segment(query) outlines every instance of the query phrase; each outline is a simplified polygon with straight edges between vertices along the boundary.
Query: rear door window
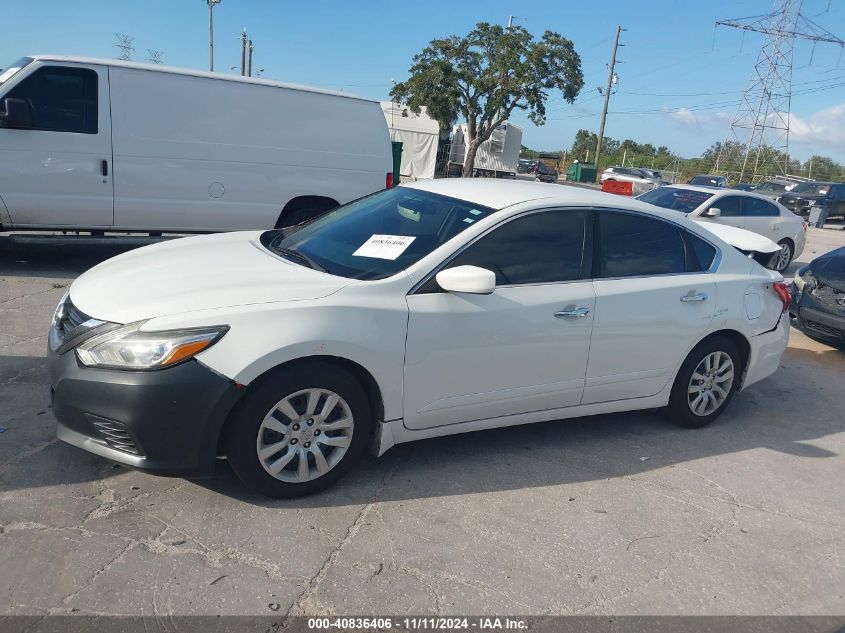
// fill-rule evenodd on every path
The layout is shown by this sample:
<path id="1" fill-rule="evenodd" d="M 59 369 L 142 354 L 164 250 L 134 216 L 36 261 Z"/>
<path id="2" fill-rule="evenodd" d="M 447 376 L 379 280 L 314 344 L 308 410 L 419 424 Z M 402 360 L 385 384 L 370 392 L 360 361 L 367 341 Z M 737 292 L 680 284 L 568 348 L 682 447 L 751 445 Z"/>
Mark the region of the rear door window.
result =
<path id="1" fill-rule="evenodd" d="M 596 277 L 605 278 L 682 273 L 686 271 L 686 248 L 680 229 L 674 225 L 660 220 L 639 215 L 619 212 L 600 212 L 598 216 L 599 224 L 597 239 L 597 263 Z"/>
<path id="2" fill-rule="evenodd" d="M 743 199 L 743 215 L 747 217 L 774 217 L 779 215 L 777 208 L 769 202 L 758 198 L 748 197 Z"/>

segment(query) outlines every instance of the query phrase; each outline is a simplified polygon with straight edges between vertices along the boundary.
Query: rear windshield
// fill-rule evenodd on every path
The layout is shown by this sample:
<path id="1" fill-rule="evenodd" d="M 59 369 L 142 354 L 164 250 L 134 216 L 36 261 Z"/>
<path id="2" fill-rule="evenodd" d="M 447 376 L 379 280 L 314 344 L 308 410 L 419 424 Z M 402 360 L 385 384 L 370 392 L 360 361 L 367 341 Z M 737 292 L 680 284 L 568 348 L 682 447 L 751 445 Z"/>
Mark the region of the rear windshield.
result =
<path id="1" fill-rule="evenodd" d="M 6 82 L 24 67 L 33 61 L 33 58 L 25 57 L 18 60 L 0 72 L 0 86 Z"/>
<path id="2" fill-rule="evenodd" d="M 814 195 L 825 195 L 829 193 L 831 185 L 827 183 L 800 183 L 791 190 L 791 193 L 798 193 Z"/>
<path id="3" fill-rule="evenodd" d="M 476 222 L 495 211 L 489 208 L 429 192 L 401 186 L 377 193 L 340 207 L 298 230 L 276 230 L 263 233 L 260 242 L 269 250 L 293 262 L 332 274 L 353 279 L 370 280 L 388 277 L 410 266 Z"/>
<path id="4" fill-rule="evenodd" d="M 667 209 L 678 211 L 684 213 L 688 213 L 694 210 L 713 196 L 713 194 L 694 190 L 670 187 L 661 187 L 649 191 L 639 196 L 639 200 Z"/>
<path id="5" fill-rule="evenodd" d="M 713 186 L 719 186 L 723 182 L 723 178 L 719 177 L 707 176 L 695 176 L 690 180 L 688 184 L 698 185 Z"/>

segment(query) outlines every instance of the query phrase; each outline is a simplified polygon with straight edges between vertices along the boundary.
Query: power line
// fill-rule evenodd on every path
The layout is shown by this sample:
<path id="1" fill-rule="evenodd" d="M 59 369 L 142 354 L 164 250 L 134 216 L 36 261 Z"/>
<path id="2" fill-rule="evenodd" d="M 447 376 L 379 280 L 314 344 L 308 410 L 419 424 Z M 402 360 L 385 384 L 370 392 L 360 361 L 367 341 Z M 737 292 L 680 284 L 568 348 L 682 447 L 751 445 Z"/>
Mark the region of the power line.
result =
<path id="1" fill-rule="evenodd" d="M 777 0 L 776 8 L 772 13 L 745 18 L 717 21 L 716 26 L 724 26 L 741 30 L 766 35 L 766 40 L 759 52 L 753 76 L 742 96 L 731 125 L 731 139 L 722 144 L 713 170 L 718 173 L 721 162 L 722 168 L 737 172 L 741 181 L 746 180 L 746 173 L 754 182 L 773 165 L 783 173 L 789 171 L 789 139 L 792 90 L 793 55 L 796 40 L 811 41 L 814 48 L 817 43 L 831 43 L 840 45 L 840 52 L 845 49 L 845 42 L 808 18 L 801 13 L 802 0 Z M 810 88 L 805 94 L 816 91 Z"/>

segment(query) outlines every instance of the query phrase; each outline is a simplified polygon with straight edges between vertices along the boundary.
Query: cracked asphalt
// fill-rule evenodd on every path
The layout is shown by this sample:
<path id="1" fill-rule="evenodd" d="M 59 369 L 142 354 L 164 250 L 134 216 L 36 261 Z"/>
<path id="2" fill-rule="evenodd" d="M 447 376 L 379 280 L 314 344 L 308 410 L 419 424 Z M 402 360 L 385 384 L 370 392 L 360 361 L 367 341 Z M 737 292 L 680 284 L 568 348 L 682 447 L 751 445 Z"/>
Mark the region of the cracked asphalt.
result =
<path id="1" fill-rule="evenodd" d="M 66 285 L 85 269 L 125 248 L 118 246 L 18 245 L 0 234 L 0 428 L 0 558 L 0 615 L 87 614 L 155 615 L 184 614 L 522 614 L 773 614 L 840 615 L 845 613 L 845 396 L 845 355 L 794 332 L 779 373 L 735 398 L 731 408 L 714 426 L 696 431 L 677 429 L 648 412 L 593 417 L 442 438 L 396 447 L 379 459 L 368 457 L 340 484 L 325 494 L 297 500 L 271 501 L 246 493 L 222 461 L 214 479 L 192 481 L 154 477 L 119 467 L 57 441 L 49 403 L 45 350 L 49 318 Z M 812 230 L 802 262 L 845 243 L 845 229 Z"/>

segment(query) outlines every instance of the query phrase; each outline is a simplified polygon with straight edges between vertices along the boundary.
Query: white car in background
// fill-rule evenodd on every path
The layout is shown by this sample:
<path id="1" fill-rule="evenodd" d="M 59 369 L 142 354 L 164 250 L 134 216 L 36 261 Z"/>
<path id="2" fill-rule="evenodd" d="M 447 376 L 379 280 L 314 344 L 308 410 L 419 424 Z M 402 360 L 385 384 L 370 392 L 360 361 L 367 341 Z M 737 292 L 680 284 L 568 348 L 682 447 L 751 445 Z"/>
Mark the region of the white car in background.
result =
<path id="1" fill-rule="evenodd" d="M 691 185 L 672 185 L 643 193 L 638 199 L 662 208 L 681 212 L 696 220 L 713 222 L 743 229 L 762 235 L 778 244 L 779 250 L 768 263 L 768 267 L 782 273 L 796 257 L 800 256 L 805 246 L 807 223 L 782 205 L 766 197 L 752 192 Z"/>
<path id="2" fill-rule="evenodd" d="M 444 179 L 415 182 L 359 199 L 299 228 L 184 238 L 135 250 L 104 262 L 77 278 L 56 310 L 50 333 L 49 367 L 59 439 L 116 462 L 160 474 L 210 475 L 217 456 L 225 456 L 242 481 L 266 495 L 284 497 L 318 492 L 340 478 L 370 445 L 378 455 L 398 443 L 470 431 L 610 412 L 663 408 L 674 423 L 699 428 L 719 417 L 736 393 L 775 372 L 788 341 L 790 293 L 781 276 L 741 254 L 756 241 L 777 250 L 771 242 L 741 229 L 718 227 L 734 245 L 687 217 L 627 198 L 580 188 L 519 181 Z M 530 427 L 514 435 L 531 438 Z"/>

